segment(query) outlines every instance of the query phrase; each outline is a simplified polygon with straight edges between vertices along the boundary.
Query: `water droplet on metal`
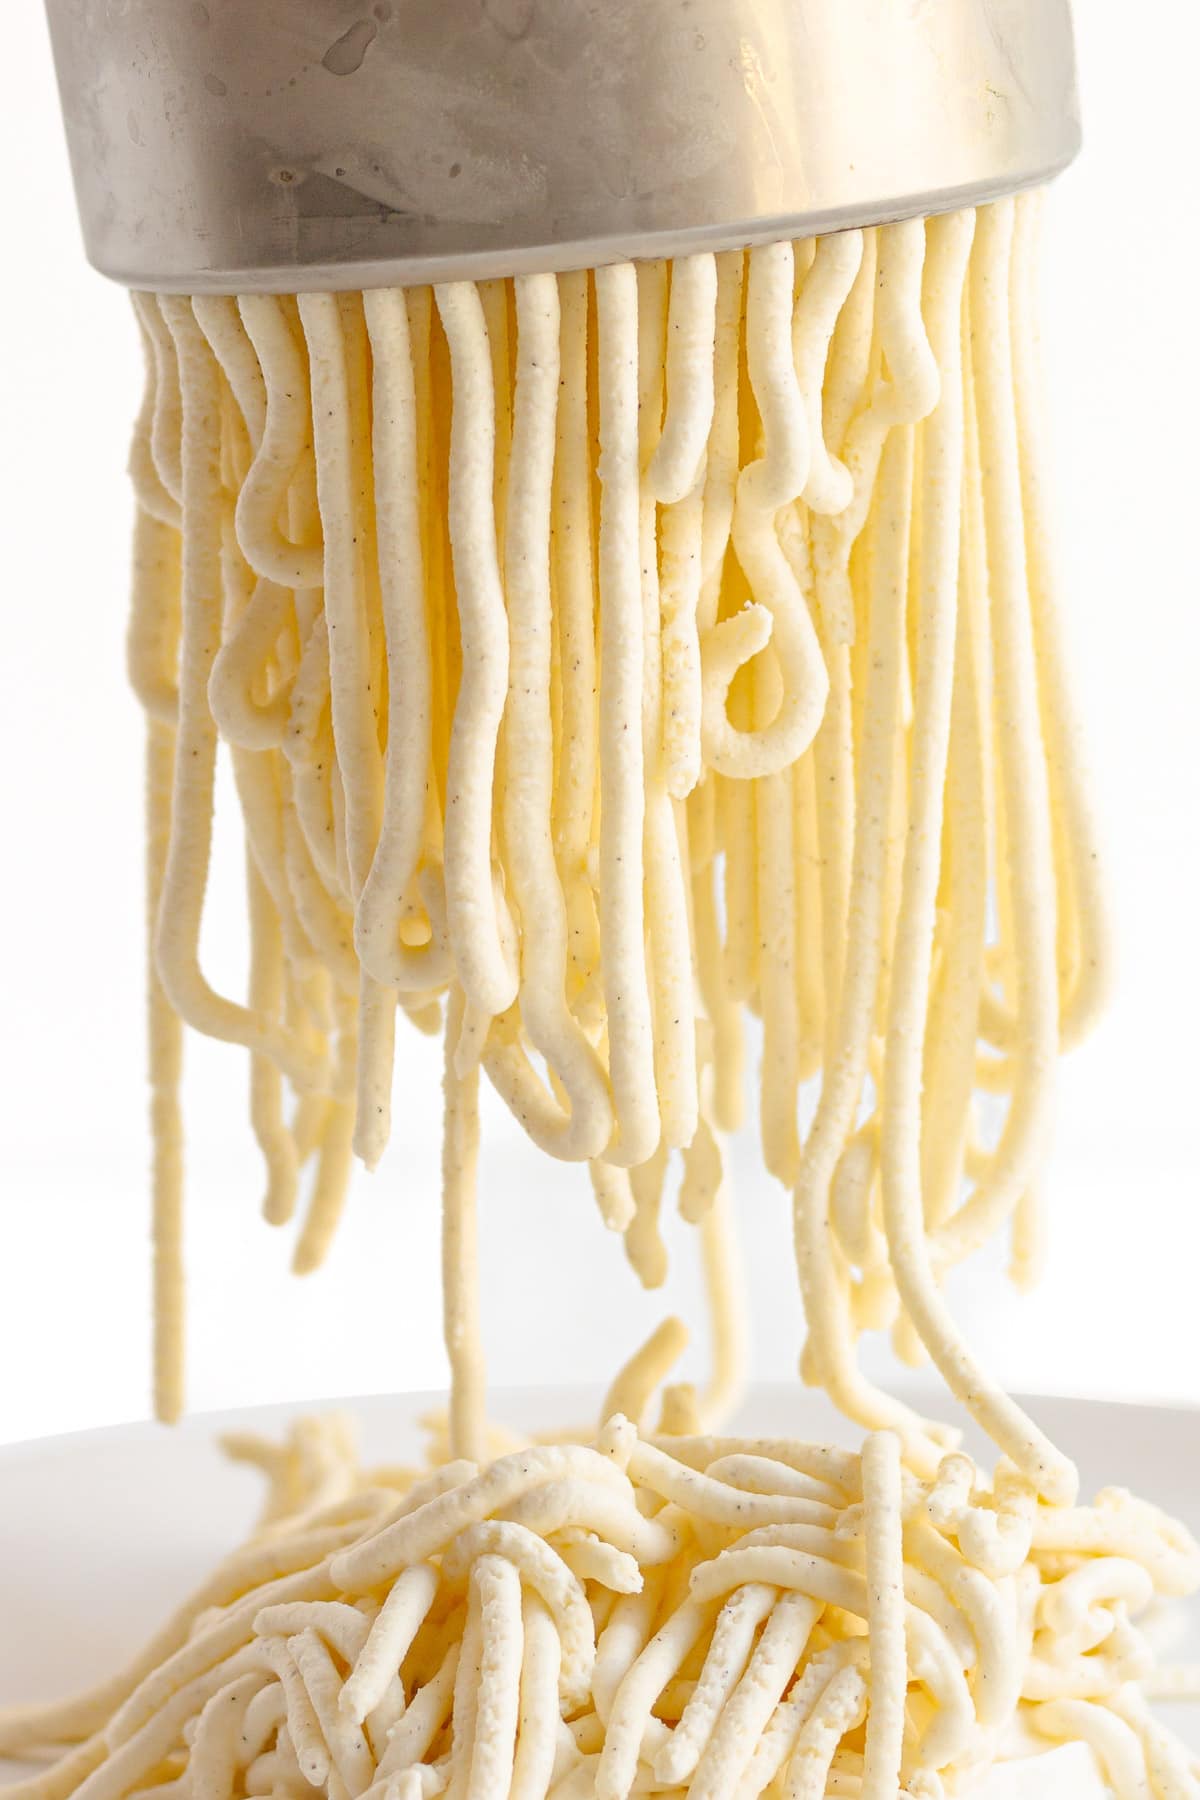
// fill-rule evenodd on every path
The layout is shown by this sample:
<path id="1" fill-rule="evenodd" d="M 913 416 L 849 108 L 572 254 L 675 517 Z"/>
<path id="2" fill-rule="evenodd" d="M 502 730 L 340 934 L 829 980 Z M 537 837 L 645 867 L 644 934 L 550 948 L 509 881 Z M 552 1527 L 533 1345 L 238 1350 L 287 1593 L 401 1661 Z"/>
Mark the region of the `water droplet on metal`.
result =
<path id="1" fill-rule="evenodd" d="M 378 24 L 372 19 L 359 19 L 329 47 L 322 59 L 322 66 L 329 72 L 340 76 L 353 74 L 361 67 L 368 49 L 378 34 Z"/>

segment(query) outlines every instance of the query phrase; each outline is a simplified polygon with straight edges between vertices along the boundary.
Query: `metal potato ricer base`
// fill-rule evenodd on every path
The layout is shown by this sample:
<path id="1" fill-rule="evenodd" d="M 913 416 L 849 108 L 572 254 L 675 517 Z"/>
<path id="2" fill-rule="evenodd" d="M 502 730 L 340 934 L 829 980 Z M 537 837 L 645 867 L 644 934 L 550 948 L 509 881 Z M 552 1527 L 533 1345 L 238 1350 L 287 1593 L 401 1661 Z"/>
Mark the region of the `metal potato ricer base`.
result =
<path id="1" fill-rule="evenodd" d="M 86 251 L 98 270 L 130 286 L 189 292 L 300 291 L 508 275 L 797 237 L 979 203 L 1049 178 L 1075 156 L 1079 132 L 1069 0 L 47 0 Z"/>

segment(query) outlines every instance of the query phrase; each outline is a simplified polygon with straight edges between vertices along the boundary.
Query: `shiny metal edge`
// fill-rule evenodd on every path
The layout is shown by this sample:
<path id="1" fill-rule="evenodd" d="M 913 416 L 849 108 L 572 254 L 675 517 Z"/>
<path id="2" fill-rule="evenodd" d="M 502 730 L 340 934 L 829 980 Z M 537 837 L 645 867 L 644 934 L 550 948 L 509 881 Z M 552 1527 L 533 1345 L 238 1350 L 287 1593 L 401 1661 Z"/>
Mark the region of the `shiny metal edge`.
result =
<path id="1" fill-rule="evenodd" d="M 1074 159 L 1074 152 L 1057 163 L 1000 186 L 986 184 L 903 197 L 878 206 L 780 217 L 732 225 L 512 248 L 502 254 L 470 251 L 451 256 L 416 256 L 390 262 L 377 260 L 190 272 L 171 278 L 148 279 L 141 271 L 107 267 L 100 272 L 126 287 L 168 293 L 203 294 L 283 293 L 362 290 L 373 287 L 422 285 L 457 280 L 477 281 L 535 273 L 560 273 L 590 269 L 617 262 L 676 257 L 704 251 L 717 252 L 926 217 L 980 205 L 1039 186 L 1057 177 Z"/>
<path id="2" fill-rule="evenodd" d="M 1051 178 L 1075 157 L 1080 139 L 1069 0 L 646 0 L 236 0 L 46 0 L 86 251 L 97 269 L 128 286 L 187 292 L 299 291 L 483 278 L 762 243 L 975 205 Z"/>

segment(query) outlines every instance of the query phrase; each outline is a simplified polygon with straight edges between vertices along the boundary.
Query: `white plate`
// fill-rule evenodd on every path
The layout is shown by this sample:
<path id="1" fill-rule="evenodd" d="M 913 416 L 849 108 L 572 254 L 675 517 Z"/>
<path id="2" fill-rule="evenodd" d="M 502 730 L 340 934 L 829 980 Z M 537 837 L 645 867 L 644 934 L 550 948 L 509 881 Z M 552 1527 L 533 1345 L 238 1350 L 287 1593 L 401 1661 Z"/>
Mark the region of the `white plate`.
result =
<path id="1" fill-rule="evenodd" d="M 420 1418 L 444 1404 L 441 1396 L 413 1395 L 323 1402 L 192 1418 L 173 1430 L 138 1424 L 0 1448 L 0 1704 L 58 1697 L 100 1680 L 133 1653 L 163 1617 L 247 1531 L 254 1517 L 261 1485 L 252 1472 L 225 1462 L 215 1444 L 217 1433 L 234 1428 L 277 1434 L 299 1411 L 345 1412 L 357 1420 L 365 1462 L 399 1461 L 420 1455 Z M 1085 1497 L 1111 1483 L 1132 1487 L 1196 1529 L 1200 1526 L 1200 1411 L 1051 1398 L 1031 1401 L 1039 1421 L 1080 1463 Z M 858 1437 L 820 1395 L 783 1385 L 754 1389 L 735 1423 L 746 1431 L 854 1444 Z M 574 1391 L 547 1389 L 494 1395 L 493 1415 L 522 1429 L 537 1430 L 586 1418 L 595 1412 L 598 1397 Z M 1171 1659 L 1200 1658 L 1200 1607 L 1172 1607 L 1155 1625 L 1160 1654 Z M 1200 1749 L 1200 1707 L 1171 1706 L 1170 1723 Z M 915 1403 L 939 1410 L 935 1396 L 915 1390 Z"/>

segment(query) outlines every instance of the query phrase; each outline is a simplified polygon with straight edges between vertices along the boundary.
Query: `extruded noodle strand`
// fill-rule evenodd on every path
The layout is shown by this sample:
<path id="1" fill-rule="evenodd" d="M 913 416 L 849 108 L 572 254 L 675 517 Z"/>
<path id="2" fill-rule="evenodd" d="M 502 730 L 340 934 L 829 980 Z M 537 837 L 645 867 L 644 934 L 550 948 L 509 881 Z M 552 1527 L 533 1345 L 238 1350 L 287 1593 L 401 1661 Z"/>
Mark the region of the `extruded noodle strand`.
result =
<path id="1" fill-rule="evenodd" d="M 513 901 L 521 919 L 527 959 L 521 971 L 521 1013 L 527 1034 L 571 1099 L 567 1117 L 542 1088 L 517 1046 L 496 1047 L 488 1056 L 489 1071 L 540 1146 L 576 1160 L 598 1156 L 608 1143 L 612 1122 L 605 1072 L 595 1051 L 569 1012 L 567 996 L 567 916 L 555 861 L 551 824 L 553 781 L 553 733 L 550 702 L 551 647 L 550 536 L 558 367 L 559 308 L 557 283 L 549 276 L 524 278 L 517 285 L 518 358 L 506 551 L 506 587 L 510 636 L 509 691 L 505 717 L 506 774 L 503 822 Z"/>
<path id="2" fill-rule="evenodd" d="M 461 1074 L 456 1067 L 454 1049 L 465 1003 L 459 990 L 452 990 L 445 1030 L 445 1113 L 443 1155 L 443 1251 L 444 1333 L 452 1374 L 450 1445 L 452 1457 L 467 1457 L 477 1462 L 484 1458 L 484 1369 L 478 1322 L 478 1260 L 476 1210 L 476 1185 L 479 1144 L 478 1093 L 479 1077 L 477 1067 Z"/>
<path id="3" fill-rule="evenodd" d="M 637 278 L 632 265 L 622 264 L 596 271 L 600 413 L 599 641 L 600 645 L 600 815 L 598 890 L 601 949 L 612 1086 L 617 1129 L 609 1158 L 624 1167 L 647 1160 L 658 1144 L 660 1124 L 655 1092 L 651 1006 L 645 966 L 642 845 L 645 805 L 642 742 L 643 640 L 638 513 L 637 371 Z"/>
<path id="4" fill-rule="evenodd" d="M 479 298 L 471 284 L 456 283 L 437 288 L 438 311 L 450 345 L 455 393 L 450 445 L 449 514 L 455 586 L 462 636 L 463 667 L 450 741 L 446 825 L 446 905 L 459 976 L 470 1002 L 492 1016 L 504 1012 L 516 995 L 516 976 L 507 957 L 492 879 L 491 838 L 491 784 L 508 675 L 508 644 L 499 568 L 493 493 L 495 406 L 487 333 Z"/>

